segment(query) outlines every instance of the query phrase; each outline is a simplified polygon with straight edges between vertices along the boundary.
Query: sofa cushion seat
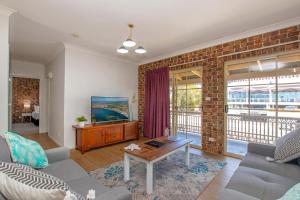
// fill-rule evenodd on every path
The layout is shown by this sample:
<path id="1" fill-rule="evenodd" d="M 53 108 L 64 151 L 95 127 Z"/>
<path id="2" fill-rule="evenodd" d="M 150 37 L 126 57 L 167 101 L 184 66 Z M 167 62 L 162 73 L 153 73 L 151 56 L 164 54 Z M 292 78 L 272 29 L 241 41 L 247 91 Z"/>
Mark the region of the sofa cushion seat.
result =
<path id="1" fill-rule="evenodd" d="M 80 166 L 74 161 L 70 159 L 65 159 L 67 160 L 64 160 L 50 164 L 47 168 L 42 169 L 40 170 L 46 173 L 47 173 L 56 177 L 58 177 L 62 180 L 67 182 L 76 179 L 80 179 L 80 178 L 88 176 L 88 173 Z"/>
<path id="2" fill-rule="evenodd" d="M 266 161 L 265 156 L 252 153 L 248 153 L 240 164 L 240 166 L 244 166 L 262 170 L 265 171 L 282 176 L 290 178 L 295 180 L 300 181 L 300 168 L 299 166 L 294 164 L 284 163 L 270 162 Z"/>
<path id="3" fill-rule="evenodd" d="M 260 200 L 256 198 L 246 194 L 239 192 L 235 190 L 230 189 L 226 189 L 221 193 L 220 198 L 222 200 Z"/>
<path id="4" fill-rule="evenodd" d="M 106 199 L 113 200 L 129 200 L 131 199 L 131 195 L 129 191 L 124 187 L 120 187 L 112 188 L 105 186 L 99 181 L 91 176 L 87 176 L 76 180 L 72 180 L 67 182 L 71 189 L 80 194 L 84 196 L 86 196 L 88 191 L 91 189 L 94 189 L 96 193 L 96 199 L 102 200 Z"/>
<path id="5" fill-rule="evenodd" d="M 280 198 L 290 188 L 295 185 L 298 181 L 272 173 L 248 167 L 240 166 L 235 173 L 228 184 L 226 188 L 229 189 L 235 190 L 242 193 L 249 195 L 258 199 L 267 200 L 272 200 Z"/>

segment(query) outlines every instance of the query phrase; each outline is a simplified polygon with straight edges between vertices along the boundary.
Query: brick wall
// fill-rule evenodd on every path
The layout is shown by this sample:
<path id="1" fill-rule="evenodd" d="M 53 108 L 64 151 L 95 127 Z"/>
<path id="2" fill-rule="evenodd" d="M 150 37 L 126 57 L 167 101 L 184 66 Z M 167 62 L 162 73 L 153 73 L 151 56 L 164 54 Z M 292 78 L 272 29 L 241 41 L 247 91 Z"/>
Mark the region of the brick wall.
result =
<path id="1" fill-rule="evenodd" d="M 139 66 L 139 125 L 141 133 L 143 132 L 144 99 L 145 73 L 146 71 L 162 67 L 171 67 L 171 70 L 176 70 L 199 66 L 203 66 L 203 106 L 202 139 L 202 146 L 204 150 L 213 153 L 223 154 L 224 148 L 224 100 L 224 62 L 229 61 L 260 56 L 270 55 L 276 53 L 298 49 L 300 48 L 299 42 L 294 42 L 300 39 L 300 25 L 262 34 L 242 39 L 187 53 L 168 58 L 150 63 L 144 64 Z M 217 138 L 215 143 L 209 143 L 208 138 L 211 137 Z M 205 101 L 204 97 L 211 97 L 211 101 Z"/>
<path id="2" fill-rule="evenodd" d="M 12 123 L 22 123 L 22 113 L 27 112 L 32 112 L 34 109 L 34 105 L 39 105 L 39 79 L 35 79 L 25 78 L 14 77 L 12 81 Z M 31 108 L 29 109 L 24 109 L 24 100 L 29 100 L 31 103 Z M 27 121 L 24 122 L 29 122 L 29 118 L 25 117 L 27 118 L 23 118 Z"/>

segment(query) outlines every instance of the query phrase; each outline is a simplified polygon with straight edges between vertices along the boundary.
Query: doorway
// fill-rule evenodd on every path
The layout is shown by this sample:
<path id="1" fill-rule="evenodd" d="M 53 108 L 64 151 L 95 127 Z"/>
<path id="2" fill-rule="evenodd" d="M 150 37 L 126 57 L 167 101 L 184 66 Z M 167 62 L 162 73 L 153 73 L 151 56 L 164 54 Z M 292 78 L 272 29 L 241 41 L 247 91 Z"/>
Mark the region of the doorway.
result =
<path id="1" fill-rule="evenodd" d="M 182 138 L 188 138 L 193 140 L 192 144 L 200 147 L 202 143 L 201 131 L 202 115 L 202 67 L 190 68 L 192 69 L 172 71 L 170 73 L 170 108 L 171 130 L 172 134 Z"/>
<path id="2" fill-rule="evenodd" d="M 11 77 L 11 104 L 10 102 L 11 108 L 11 131 L 17 133 L 24 135 L 24 134 L 39 133 L 40 105 L 40 81 L 39 79 L 20 77 Z"/>

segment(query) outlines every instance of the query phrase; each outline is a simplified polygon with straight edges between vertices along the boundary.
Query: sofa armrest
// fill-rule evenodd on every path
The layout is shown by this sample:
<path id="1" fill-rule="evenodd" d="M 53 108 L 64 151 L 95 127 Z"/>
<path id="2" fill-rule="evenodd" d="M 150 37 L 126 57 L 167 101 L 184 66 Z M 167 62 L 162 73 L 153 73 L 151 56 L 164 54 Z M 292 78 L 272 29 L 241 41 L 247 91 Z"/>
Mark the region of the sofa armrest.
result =
<path id="1" fill-rule="evenodd" d="M 273 158 L 274 156 L 274 154 L 276 146 L 272 145 L 263 144 L 249 143 L 248 146 L 248 151 L 249 153 L 253 153 L 265 156 L 268 156 Z"/>
<path id="2" fill-rule="evenodd" d="M 45 151 L 47 155 L 48 161 L 50 163 L 52 163 L 64 160 L 69 159 L 70 155 L 70 150 L 68 148 L 64 147 L 60 147 L 51 149 Z"/>

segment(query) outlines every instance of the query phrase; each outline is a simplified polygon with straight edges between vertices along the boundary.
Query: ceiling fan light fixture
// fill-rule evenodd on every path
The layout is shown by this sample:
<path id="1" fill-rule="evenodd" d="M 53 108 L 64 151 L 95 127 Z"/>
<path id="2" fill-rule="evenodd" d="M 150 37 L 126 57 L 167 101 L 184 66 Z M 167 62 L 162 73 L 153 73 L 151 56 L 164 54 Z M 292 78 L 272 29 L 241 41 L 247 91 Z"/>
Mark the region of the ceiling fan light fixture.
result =
<path id="1" fill-rule="evenodd" d="M 147 52 L 142 46 L 139 46 L 136 50 L 135 48 L 135 53 L 139 54 L 143 54 Z"/>
<path id="2" fill-rule="evenodd" d="M 129 52 L 128 49 L 127 49 L 123 46 L 121 46 L 121 47 L 117 49 L 117 52 L 121 54 L 125 54 Z"/>

